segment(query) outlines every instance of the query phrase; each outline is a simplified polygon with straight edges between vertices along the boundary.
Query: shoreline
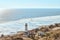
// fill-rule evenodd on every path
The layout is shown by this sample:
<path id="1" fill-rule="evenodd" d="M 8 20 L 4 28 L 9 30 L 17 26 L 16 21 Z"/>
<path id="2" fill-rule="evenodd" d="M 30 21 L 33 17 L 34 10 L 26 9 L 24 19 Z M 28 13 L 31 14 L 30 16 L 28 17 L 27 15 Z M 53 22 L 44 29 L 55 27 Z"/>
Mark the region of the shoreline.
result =
<path id="1" fill-rule="evenodd" d="M 22 32 L 22 31 L 18 32 L 16 34 L 13 34 L 13 35 L 6 35 L 5 37 L 4 35 L 1 35 L 0 40 L 3 39 L 5 40 L 6 39 L 6 40 L 9 39 L 9 40 L 16 39 L 18 40 L 18 37 L 20 39 L 22 38 L 23 40 L 25 40 L 25 39 L 30 39 L 30 40 L 37 39 L 37 38 L 34 37 L 37 37 L 41 39 L 42 38 L 42 40 L 44 39 L 44 37 L 48 38 L 48 35 L 47 34 L 52 35 L 53 34 L 54 35 L 54 33 L 56 31 L 56 32 L 60 33 L 60 23 L 56 23 L 51 25 L 44 25 L 44 26 L 41 26 L 41 28 L 36 28 L 36 29 L 28 30 L 28 32 L 27 32 L 28 34 L 25 34 L 25 32 Z M 33 38 L 31 38 L 32 37 L 32 34 L 31 34 L 31 37 L 28 37 L 28 34 L 29 34 L 29 36 L 30 36 L 30 34 L 29 33 L 33 33 L 33 36 L 34 36 Z M 38 34 L 40 33 L 40 35 L 38 36 Z M 52 34 L 51 34 L 52 31 Z M 47 26 L 49 26 L 47 27 Z M 41 34 L 41 33 L 43 33 Z M 24 39 L 24 38 L 26 38 Z M 57 28 L 57 29 L 56 29 Z M 53 29 L 54 29 L 54 30 Z M 60 35 L 60 34 L 59 34 Z M 35 35 L 35 36 L 34 35 Z M 58 38 L 59 38 L 59 37 Z"/>

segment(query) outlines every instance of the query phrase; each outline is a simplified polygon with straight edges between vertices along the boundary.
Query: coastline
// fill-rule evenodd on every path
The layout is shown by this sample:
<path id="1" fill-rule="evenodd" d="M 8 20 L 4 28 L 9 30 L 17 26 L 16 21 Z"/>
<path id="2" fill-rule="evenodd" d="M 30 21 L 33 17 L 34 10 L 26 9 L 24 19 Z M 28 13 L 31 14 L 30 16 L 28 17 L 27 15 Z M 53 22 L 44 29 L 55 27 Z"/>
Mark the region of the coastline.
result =
<path id="1" fill-rule="evenodd" d="M 13 34 L 13 35 L 7 35 L 7 36 L 1 35 L 0 40 L 15 40 L 16 39 L 18 40 L 18 39 L 27 40 L 29 39 L 29 40 L 45 40 L 45 39 L 49 39 L 49 40 L 55 40 L 55 36 L 57 36 L 56 39 L 58 39 L 59 40 L 60 37 L 60 34 L 59 33 L 60 33 L 60 29 L 58 29 L 58 28 L 60 28 L 60 23 L 55 23 L 56 24 L 48 25 L 48 28 L 47 25 L 46 26 L 44 25 L 44 26 L 42 26 L 41 28 L 37 28 L 32 30 L 28 30 L 29 33 L 32 32 L 33 33 L 33 36 L 30 37 L 28 37 L 28 34 L 26 35 L 25 32 L 20 31 L 20 32 L 17 32 L 17 34 Z M 57 33 L 59 36 L 57 36 Z M 39 36 L 38 34 L 40 34 Z M 29 35 L 30 36 L 30 34 Z M 35 34 L 35 36 L 34 35 Z M 56 35 L 54 36 L 54 35 Z M 49 37 L 51 37 L 49 38 Z M 57 28 L 57 29 L 56 28 Z M 41 33 L 42 33 L 42 34 Z M 31 38 L 32 37 L 32 38 Z"/>

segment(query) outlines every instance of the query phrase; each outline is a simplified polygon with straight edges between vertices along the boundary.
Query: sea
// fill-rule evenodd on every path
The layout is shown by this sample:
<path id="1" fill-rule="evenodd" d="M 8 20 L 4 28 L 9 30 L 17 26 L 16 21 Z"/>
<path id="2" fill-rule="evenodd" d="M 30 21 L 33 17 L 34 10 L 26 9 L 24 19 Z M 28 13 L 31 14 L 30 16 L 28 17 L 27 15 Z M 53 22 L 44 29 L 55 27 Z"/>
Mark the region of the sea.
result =
<path id="1" fill-rule="evenodd" d="M 15 20 L 4 23 L 0 23 L 0 36 L 1 34 L 8 35 L 15 34 L 20 31 L 25 31 L 25 23 L 29 24 L 28 25 L 28 30 L 30 30 L 40 27 L 38 26 L 46 25 L 50 25 L 56 23 L 60 23 L 60 9 L 15 9 L 13 10 L 18 11 L 20 10 L 24 13 L 19 14 L 19 13 L 16 14 L 16 11 L 15 14 L 13 15 L 19 15 L 16 17 L 18 17 L 17 20 L 13 19 Z M 12 15 L 12 17 L 13 17 L 13 16 Z M 19 18 L 19 19 L 18 20 L 18 18 Z"/>

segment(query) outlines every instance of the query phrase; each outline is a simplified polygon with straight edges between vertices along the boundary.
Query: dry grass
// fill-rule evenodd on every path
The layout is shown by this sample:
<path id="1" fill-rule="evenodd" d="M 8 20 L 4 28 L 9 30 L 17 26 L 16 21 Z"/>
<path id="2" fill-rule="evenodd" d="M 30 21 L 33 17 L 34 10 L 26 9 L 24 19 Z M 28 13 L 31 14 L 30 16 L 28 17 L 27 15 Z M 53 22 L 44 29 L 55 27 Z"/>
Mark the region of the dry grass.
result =
<path id="1" fill-rule="evenodd" d="M 39 28 L 36 30 L 35 28 L 34 31 L 35 32 L 35 36 L 33 37 L 33 35 L 31 35 L 31 37 L 23 37 L 24 34 L 24 32 L 22 33 L 19 32 L 18 33 L 11 36 L 3 36 L 3 37 L 0 37 L 0 40 L 60 40 L 60 29 L 57 29 L 57 30 L 52 30 L 52 29 L 56 29 L 58 27 L 60 28 L 60 23 L 54 25 L 49 25 L 48 27 L 41 27 L 41 28 Z M 38 35 L 39 32 L 44 32 L 45 33 L 44 35 Z M 32 36 L 33 38 L 31 38 Z"/>

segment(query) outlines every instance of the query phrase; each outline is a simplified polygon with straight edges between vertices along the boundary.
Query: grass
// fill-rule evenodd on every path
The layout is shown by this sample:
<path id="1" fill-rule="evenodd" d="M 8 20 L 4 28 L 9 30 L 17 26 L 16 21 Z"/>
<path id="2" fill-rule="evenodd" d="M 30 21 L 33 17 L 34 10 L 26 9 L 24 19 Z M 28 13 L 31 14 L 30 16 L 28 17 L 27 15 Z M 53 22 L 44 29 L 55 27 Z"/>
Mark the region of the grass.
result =
<path id="1" fill-rule="evenodd" d="M 57 23 L 53 25 L 48 25 L 48 27 L 44 26 L 46 27 L 36 28 L 38 29 L 33 29 L 33 33 L 35 33 L 35 35 L 32 34 L 28 36 L 30 36 L 29 38 L 27 35 L 27 38 L 25 34 L 24 36 L 24 32 L 20 33 L 22 32 L 18 32 L 18 33 L 11 36 L 9 35 L 10 36 L 6 35 L 8 36 L 2 36 L 1 35 L 0 40 L 60 40 L 60 29 L 55 30 L 51 30 L 58 27 L 60 28 L 60 23 Z M 38 35 L 38 33 L 40 33 L 43 32 L 45 34 Z M 29 30 L 30 33 L 32 30 Z"/>

